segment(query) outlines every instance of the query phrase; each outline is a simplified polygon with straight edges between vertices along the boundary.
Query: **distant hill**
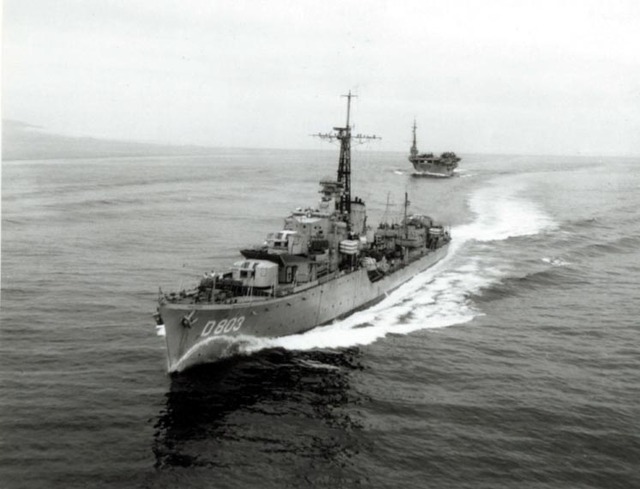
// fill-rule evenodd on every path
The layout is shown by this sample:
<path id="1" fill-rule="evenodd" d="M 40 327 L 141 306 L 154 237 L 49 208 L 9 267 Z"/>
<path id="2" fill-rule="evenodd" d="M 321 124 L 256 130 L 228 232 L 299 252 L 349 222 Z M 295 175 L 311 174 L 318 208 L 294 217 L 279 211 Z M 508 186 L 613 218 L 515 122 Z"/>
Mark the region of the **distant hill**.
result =
<path id="1" fill-rule="evenodd" d="M 10 120 L 3 120 L 2 127 L 2 157 L 3 161 L 14 160 L 34 160 L 90 158 L 128 156 L 194 155 L 211 153 L 212 148 L 193 146 L 176 146 L 98 139 L 87 137 L 76 137 L 62 136 L 45 132 L 40 128 L 23 122 Z"/>

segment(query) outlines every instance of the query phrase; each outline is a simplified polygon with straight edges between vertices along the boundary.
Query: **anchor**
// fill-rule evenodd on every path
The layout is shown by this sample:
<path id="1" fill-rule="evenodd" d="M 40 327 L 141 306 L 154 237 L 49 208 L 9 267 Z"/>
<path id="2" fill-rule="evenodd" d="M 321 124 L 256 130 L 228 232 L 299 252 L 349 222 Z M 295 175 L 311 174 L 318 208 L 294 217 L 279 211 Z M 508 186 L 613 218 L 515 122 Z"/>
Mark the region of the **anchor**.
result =
<path id="1" fill-rule="evenodd" d="M 193 315 L 194 316 L 196 311 L 192 310 L 189 314 L 184 316 L 181 321 L 182 326 L 186 327 L 184 328 L 189 328 L 198 321 L 198 318 L 193 319 Z"/>

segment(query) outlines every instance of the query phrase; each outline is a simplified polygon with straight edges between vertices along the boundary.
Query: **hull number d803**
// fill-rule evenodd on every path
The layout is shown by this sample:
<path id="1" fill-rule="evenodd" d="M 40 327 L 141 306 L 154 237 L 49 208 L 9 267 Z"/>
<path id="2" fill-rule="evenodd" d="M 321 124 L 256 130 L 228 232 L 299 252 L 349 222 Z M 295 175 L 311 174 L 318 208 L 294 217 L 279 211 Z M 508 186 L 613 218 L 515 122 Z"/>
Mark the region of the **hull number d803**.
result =
<path id="1" fill-rule="evenodd" d="M 214 320 L 208 321 L 205 325 L 200 336 L 219 335 L 233 332 L 237 332 L 241 328 L 245 319 L 244 315 L 228 319 L 223 319 L 218 322 Z"/>

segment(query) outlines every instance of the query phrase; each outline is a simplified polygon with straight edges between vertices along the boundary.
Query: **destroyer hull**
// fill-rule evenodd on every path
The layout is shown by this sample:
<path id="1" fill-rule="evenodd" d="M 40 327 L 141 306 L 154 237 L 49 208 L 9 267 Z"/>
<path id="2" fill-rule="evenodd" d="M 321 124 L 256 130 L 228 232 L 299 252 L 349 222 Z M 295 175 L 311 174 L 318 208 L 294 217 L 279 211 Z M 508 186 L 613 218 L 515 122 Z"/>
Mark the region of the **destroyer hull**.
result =
<path id="1" fill-rule="evenodd" d="M 447 254 L 448 244 L 440 248 L 427 252 L 421 257 L 375 282 L 371 282 L 366 270 L 362 268 L 287 296 L 227 304 L 204 304 L 164 303 L 158 308 L 164 322 L 167 351 L 168 372 L 180 371 L 197 364 L 213 362 L 232 355 L 237 351 L 239 345 L 253 338 L 276 338 L 301 333 L 370 306 L 381 300 L 389 293 L 416 275 L 426 270 L 442 259 Z"/>

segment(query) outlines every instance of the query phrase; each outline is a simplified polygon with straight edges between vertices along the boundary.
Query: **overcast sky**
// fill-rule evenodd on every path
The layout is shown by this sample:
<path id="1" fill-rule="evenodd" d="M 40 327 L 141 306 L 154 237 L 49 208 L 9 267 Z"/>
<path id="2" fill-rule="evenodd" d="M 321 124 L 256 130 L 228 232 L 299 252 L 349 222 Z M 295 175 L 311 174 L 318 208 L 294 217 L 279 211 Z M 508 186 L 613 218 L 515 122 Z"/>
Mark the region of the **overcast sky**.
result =
<path id="1" fill-rule="evenodd" d="M 344 100 L 338 96 L 351 90 L 358 95 L 352 116 L 356 131 L 384 137 L 370 149 L 408 151 L 413 119 L 417 119 L 420 150 L 499 153 L 640 155 L 640 3 L 636 0 L 512 0 L 265 0 L 5 0 L 3 17 L 3 118 L 31 123 L 56 133 L 170 143 L 191 143 L 216 146 L 315 148 L 322 144 L 307 135 L 344 123 Z"/>

